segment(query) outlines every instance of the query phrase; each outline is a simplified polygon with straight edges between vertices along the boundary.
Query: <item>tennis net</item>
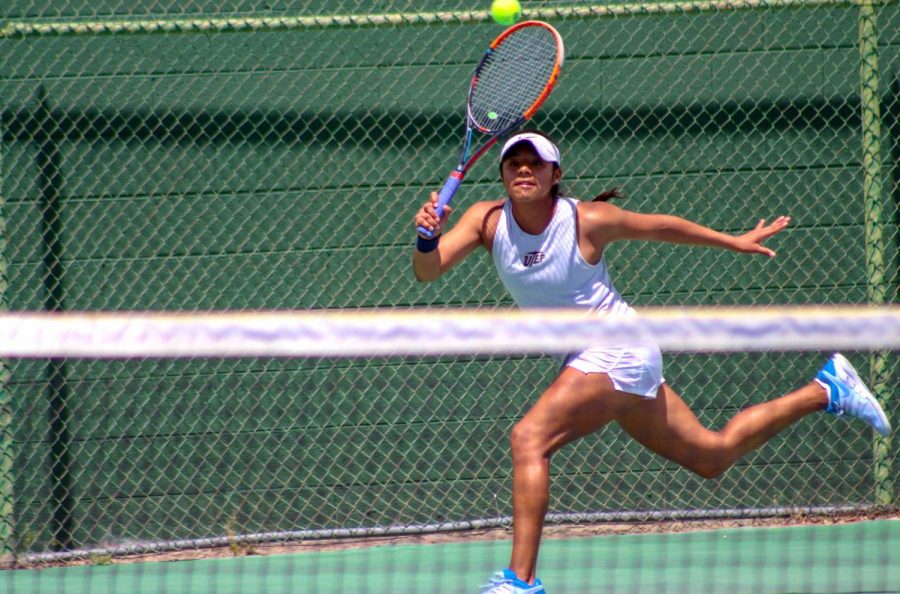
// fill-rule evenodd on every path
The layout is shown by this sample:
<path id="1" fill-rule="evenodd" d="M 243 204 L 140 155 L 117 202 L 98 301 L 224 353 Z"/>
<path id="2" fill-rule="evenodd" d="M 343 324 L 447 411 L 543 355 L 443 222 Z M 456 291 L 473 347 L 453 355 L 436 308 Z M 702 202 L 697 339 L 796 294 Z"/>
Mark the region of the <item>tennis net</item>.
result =
<path id="1" fill-rule="evenodd" d="M 453 309 L 176 314 L 162 313 L 12 313 L 0 317 L 0 348 L 12 372 L 5 382 L 13 413 L 5 432 L 7 516 L 7 565 L 0 586 L 16 592 L 92 591 L 288 592 L 302 585 L 315 592 L 409 592 L 430 591 L 471 592 L 508 561 L 511 533 L 509 430 L 558 370 L 548 355 L 625 337 L 658 340 L 666 354 L 665 373 L 705 425 L 715 428 L 743 408 L 808 382 L 833 348 L 845 350 L 892 417 L 896 419 L 896 351 L 900 350 L 900 312 L 895 306 L 810 308 L 657 308 L 631 320 L 587 319 L 576 311 L 470 311 Z M 889 552 L 900 542 L 896 508 L 896 461 L 889 441 L 864 426 L 816 413 L 788 429 L 715 480 L 703 479 L 644 450 L 614 425 L 562 449 L 553 458 L 550 508 L 538 574 L 557 592 L 654 592 L 888 592 L 900 588 L 900 576 Z M 65 374 L 55 383 L 36 377 L 54 370 Z"/>

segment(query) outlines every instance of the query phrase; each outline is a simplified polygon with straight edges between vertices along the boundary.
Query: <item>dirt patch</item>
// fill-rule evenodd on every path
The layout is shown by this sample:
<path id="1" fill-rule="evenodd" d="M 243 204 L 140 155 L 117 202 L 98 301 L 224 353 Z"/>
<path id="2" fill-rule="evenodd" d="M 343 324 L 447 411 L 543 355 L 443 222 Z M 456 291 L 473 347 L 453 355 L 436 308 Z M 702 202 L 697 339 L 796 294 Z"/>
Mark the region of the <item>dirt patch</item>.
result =
<path id="1" fill-rule="evenodd" d="M 102 565 L 154 561 L 174 561 L 261 555 L 293 554 L 398 545 L 510 540 L 513 534 L 510 527 L 435 533 L 335 539 L 321 539 L 289 542 L 254 544 L 236 542 L 230 545 L 208 548 L 117 556 L 98 554 L 75 560 L 27 563 L 19 562 L 17 568 L 88 565 Z M 641 522 L 547 525 L 544 530 L 544 539 L 567 539 L 619 534 L 674 533 L 744 527 L 781 527 L 786 526 L 842 524 L 867 520 L 900 520 L 900 509 L 885 509 L 823 514 L 809 514 L 799 513 L 781 517 L 711 520 L 660 520 Z"/>

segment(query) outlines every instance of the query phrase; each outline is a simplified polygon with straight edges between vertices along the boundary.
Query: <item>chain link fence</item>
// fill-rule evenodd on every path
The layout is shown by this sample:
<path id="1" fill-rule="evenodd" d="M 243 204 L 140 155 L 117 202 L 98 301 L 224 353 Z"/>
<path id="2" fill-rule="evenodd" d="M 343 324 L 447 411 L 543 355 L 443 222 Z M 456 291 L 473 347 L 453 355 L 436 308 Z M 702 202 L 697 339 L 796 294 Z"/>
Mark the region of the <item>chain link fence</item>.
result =
<path id="1" fill-rule="evenodd" d="M 465 92 L 481 48 L 501 30 L 478 4 L 452 1 L 320 1 L 262 10 L 252 3 L 14 1 L 0 21 L 1 236 L 4 305 L 11 310 L 241 310 L 442 306 L 505 307 L 511 303 L 482 253 L 429 286 L 415 283 L 410 266 L 414 212 L 455 164 L 464 124 Z M 459 527 L 502 521 L 510 512 L 508 431 L 556 372 L 551 360 L 527 357 L 473 357 L 432 359 L 286 360 L 8 361 L 3 394 L 9 417 L 4 442 L 6 548 L 20 555 L 144 542 L 196 547 L 245 534 L 271 539 Z M 625 209 L 673 213 L 730 233 L 749 228 L 759 219 L 791 214 L 793 226 L 771 242 L 779 257 L 770 261 L 701 248 L 617 243 L 606 255 L 618 288 L 634 306 L 897 302 L 898 114 L 900 110 L 900 12 L 897 4 L 784 1 L 624 5 L 524 2 L 526 16 L 554 23 L 566 42 L 567 60 L 559 86 L 533 123 L 562 146 L 565 192 L 585 199 L 609 187 L 621 187 Z M 644 451 L 613 426 L 562 451 L 554 458 L 551 510 L 560 521 L 645 514 L 647 518 L 790 509 L 826 509 L 896 503 L 896 463 L 889 441 L 876 441 L 862 428 L 816 417 L 802 422 L 715 481 L 704 481 Z M 824 353 L 668 357 L 665 375 L 707 425 L 718 427 L 747 404 L 778 395 L 812 378 Z M 895 357 L 861 354 L 853 358 L 897 419 Z M 471 172 L 456 199 L 458 208 L 500 195 L 496 165 L 489 156 Z"/>

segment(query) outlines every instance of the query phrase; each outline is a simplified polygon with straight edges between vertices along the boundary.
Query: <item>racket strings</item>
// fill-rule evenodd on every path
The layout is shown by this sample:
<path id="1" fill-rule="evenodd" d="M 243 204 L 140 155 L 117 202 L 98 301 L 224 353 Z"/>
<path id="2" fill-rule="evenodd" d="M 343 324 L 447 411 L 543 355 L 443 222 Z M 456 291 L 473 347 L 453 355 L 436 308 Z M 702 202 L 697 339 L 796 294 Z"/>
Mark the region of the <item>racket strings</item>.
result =
<path id="1" fill-rule="evenodd" d="M 528 110 L 540 99 L 553 78 L 559 53 L 555 36 L 542 27 L 525 27 L 508 36 L 484 61 L 479 70 L 470 101 L 470 114 L 475 124 L 487 131 L 500 132 L 517 123 L 523 115 Z"/>

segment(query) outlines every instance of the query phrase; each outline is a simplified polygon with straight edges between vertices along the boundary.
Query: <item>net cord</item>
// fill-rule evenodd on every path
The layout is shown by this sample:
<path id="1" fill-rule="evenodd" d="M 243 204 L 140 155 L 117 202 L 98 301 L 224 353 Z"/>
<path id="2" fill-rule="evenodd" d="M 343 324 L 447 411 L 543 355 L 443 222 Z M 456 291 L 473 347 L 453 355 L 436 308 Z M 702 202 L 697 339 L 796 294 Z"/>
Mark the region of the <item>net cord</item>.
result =
<path id="1" fill-rule="evenodd" d="M 615 346 L 654 343 L 666 352 L 854 351 L 900 350 L 900 306 L 864 307 L 840 306 L 796 307 L 696 308 L 649 308 L 632 318 L 586 317 L 583 310 L 529 310 L 403 309 L 180 313 L 158 312 L 9 313 L 0 315 L 0 358 L 110 358 L 117 359 L 188 357 L 194 358 L 431 356 L 516 354 L 529 355 L 565 353 L 593 346 Z"/>

